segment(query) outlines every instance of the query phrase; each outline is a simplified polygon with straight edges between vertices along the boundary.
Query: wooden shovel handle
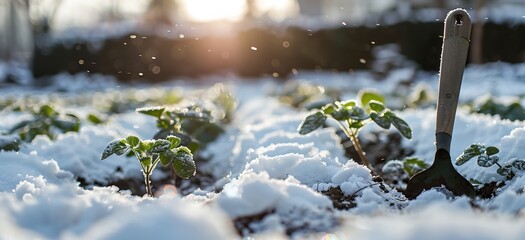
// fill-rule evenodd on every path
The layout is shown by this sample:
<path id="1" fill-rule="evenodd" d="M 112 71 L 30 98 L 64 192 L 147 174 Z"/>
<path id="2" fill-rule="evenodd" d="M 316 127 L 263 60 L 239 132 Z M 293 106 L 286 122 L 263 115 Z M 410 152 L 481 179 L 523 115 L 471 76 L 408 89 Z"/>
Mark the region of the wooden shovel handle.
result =
<path id="1" fill-rule="evenodd" d="M 462 78 L 468 52 L 471 29 L 471 21 L 467 12 L 462 9 L 456 9 L 449 12 L 445 20 L 444 35 L 441 58 L 439 84 L 436 123 L 436 133 L 445 133 L 451 136 L 453 129 L 456 111 Z"/>

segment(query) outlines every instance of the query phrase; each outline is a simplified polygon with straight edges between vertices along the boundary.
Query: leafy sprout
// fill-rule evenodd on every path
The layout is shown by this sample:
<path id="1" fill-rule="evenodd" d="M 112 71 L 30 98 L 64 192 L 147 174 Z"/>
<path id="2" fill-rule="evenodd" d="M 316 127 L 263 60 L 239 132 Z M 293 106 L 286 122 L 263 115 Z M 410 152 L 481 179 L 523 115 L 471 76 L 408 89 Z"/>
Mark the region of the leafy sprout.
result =
<path id="1" fill-rule="evenodd" d="M 144 178 L 146 187 L 146 191 L 149 196 L 153 196 L 150 177 L 153 171 L 159 162 L 165 166 L 171 165 L 175 173 L 182 178 L 188 178 L 195 175 L 196 169 L 191 150 L 184 146 L 181 146 L 181 139 L 171 135 L 166 137 L 166 139 L 146 140 L 141 140 L 135 136 L 131 136 L 121 139 L 114 140 L 108 143 L 101 156 L 101 160 L 103 160 L 114 154 L 118 155 L 122 155 L 130 151 L 134 154 L 140 163 Z"/>
<path id="2" fill-rule="evenodd" d="M 23 141 L 30 142 L 38 135 L 45 135 L 54 140 L 56 131 L 64 133 L 67 132 L 78 132 L 80 128 L 80 119 L 76 115 L 68 113 L 61 113 L 57 111 L 50 105 L 46 104 L 39 107 L 30 109 L 34 119 L 29 120 L 25 120 L 17 124 L 10 129 L 8 133 L 10 134 L 17 133 Z"/>
<path id="3" fill-rule="evenodd" d="M 511 159 L 503 165 L 499 163 L 500 158 L 496 155 L 499 153 L 499 148 L 492 146 L 486 146 L 482 144 L 472 144 L 464 150 L 462 154 L 456 159 L 456 165 L 460 166 L 464 164 L 470 160 L 476 158 L 478 166 L 486 168 L 496 165 L 498 168 L 496 172 L 500 175 L 505 177 L 508 179 L 514 178 L 516 170 L 523 171 L 525 170 L 525 160 L 515 158 Z"/>
<path id="4" fill-rule="evenodd" d="M 368 90 L 364 90 L 359 92 L 357 100 L 352 100 L 344 102 L 336 101 L 324 106 L 319 110 L 314 112 L 306 117 L 301 123 L 298 128 L 299 134 L 308 134 L 323 126 L 326 120 L 330 118 L 336 121 L 341 129 L 352 142 L 354 147 L 362 161 L 364 165 L 371 169 L 372 168 L 362 149 L 358 136 L 361 129 L 368 124 L 374 123 L 384 129 L 388 129 L 393 125 L 406 139 L 412 139 L 412 131 L 408 124 L 402 119 L 397 116 L 394 112 L 385 106 L 385 101 L 384 97 L 375 91 Z"/>

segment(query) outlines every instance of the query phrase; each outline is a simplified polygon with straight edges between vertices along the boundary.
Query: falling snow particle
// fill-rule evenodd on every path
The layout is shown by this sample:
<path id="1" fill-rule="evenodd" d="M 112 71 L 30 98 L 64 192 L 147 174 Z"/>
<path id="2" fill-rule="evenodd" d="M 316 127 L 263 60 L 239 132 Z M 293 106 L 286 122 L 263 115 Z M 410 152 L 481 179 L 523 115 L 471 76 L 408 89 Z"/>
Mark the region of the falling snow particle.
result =
<path id="1" fill-rule="evenodd" d="M 277 72 L 273 72 L 275 73 L 272 73 L 272 76 L 276 78 L 280 76 L 279 75 Z"/>
<path id="2" fill-rule="evenodd" d="M 184 34 L 179 34 L 179 38 L 183 39 L 185 36 Z"/>
<path id="3" fill-rule="evenodd" d="M 152 60 L 156 60 L 156 57 L 154 56 L 150 58 L 154 59 Z"/>
<path id="4" fill-rule="evenodd" d="M 130 37 L 129 35 L 130 39 L 136 39 L 137 36 L 135 35 L 130 35 Z"/>
<path id="5" fill-rule="evenodd" d="M 371 44 L 374 45 L 377 43 L 375 41 L 371 41 Z"/>
<path id="6" fill-rule="evenodd" d="M 143 76 L 143 73 L 138 73 L 139 76 Z"/>
<path id="7" fill-rule="evenodd" d="M 363 64 L 365 64 L 367 61 L 365 59 L 361 58 L 360 60 L 359 58 L 359 62 Z"/>
<path id="8" fill-rule="evenodd" d="M 282 44 L 284 48 L 288 48 L 290 45 L 291 44 L 287 41 L 284 41 Z"/>
<path id="9" fill-rule="evenodd" d="M 84 60 L 82 59 L 81 59 L 77 62 L 81 65 L 85 64 L 84 63 Z"/>
<path id="10" fill-rule="evenodd" d="M 257 51 L 257 47 L 252 46 L 251 49 L 251 50 L 256 51 Z"/>
<path id="11" fill-rule="evenodd" d="M 342 25 L 346 26 L 347 25 L 346 22 L 342 22 Z"/>

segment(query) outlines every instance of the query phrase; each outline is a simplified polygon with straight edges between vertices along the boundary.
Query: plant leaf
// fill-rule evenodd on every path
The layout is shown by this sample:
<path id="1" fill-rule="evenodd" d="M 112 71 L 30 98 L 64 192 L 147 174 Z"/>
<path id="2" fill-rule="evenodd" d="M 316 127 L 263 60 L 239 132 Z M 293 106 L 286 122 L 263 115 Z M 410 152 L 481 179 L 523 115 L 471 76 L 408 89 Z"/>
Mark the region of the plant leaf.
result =
<path id="1" fill-rule="evenodd" d="M 479 156 L 478 157 L 477 164 L 482 167 L 489 167 L 493 165 L 500 160 L 498 156 L 490 156 L 483 154 Z"/>
<path id="2" fill-rule="evenodd" d="M 137 137 L 133 135 L 129 135 L 131 136 L 126 137 L 126 139 L 125 139 L 127 143 L 132 147 L 130 148 L 135 148 L 139 146 L 140 144 L 140 139 Z"/>
<path id="3" fill-rule="evenodd" d="M 159 106 L 156 106 L 152 107 L 148 107 L 138 108 L 135 110 L 136 112 L 148 115 L 153 116 L 157 118 L 160 118 L 165 110 L 165 107 Z"/>
<path id="4" fill-rule="evenodd" d="M 343 107 L 341 107 L 335 111 L 334 111 L 329 115 L 333 118 L 339 121 L 342 121 L 347 120 L 351 117 L 350 112 L 349 110 Z"/>
<path id="5" fill-rule="evenodd" d="M 323 113 L 319 112 L 316 112 L 306 117 L 300 125 L 298 129 L 299 133 L 302 135 L 308 134 L 308 133 L 312 132 L 323 125 L 323 124 L 327 118 Z"/>
<path id="6" fill-rule="evenodd" d="M 481 155 L 482 151 L 484 151 L 485 148 L 486 147 L 480 144 L 471 144 L 468 148 L 467 147 L 456 160 L 456 162 L 455 164 L 459 166 L 462 165 L 468 161 L 476 156 L 477 156 Z"/>
<path id="7" fill-rule="evenodd" d="M 377 91 L 368 89 L 369 90 L 361 90 L 358 94 L 359 98 L 361 102 L 361 106 L 363 106 L 363 108 L 368 108 L 368 105 L 370 101 L 374 100 L 379 102 L 383 104 L 385 104 L 385 98 L 379 93 Z"/>
<path id="8" fill-rule="evenodd" d="M 180 177 L 185 179 L 195 175 L 196 171 L 196 168 L 195 163 L 193 159 L 193 156 L 184 151 L 180 151 L 176 153 L 175 158 L 172 163 L 172 166 L 176 174 Z"/>
<path id="9" fill-rule="evenodd" d="M 386 108 L 383 103 L 380 102 L 376 100 L 372 100 L 368 103 L 369 105 L 371 110 L 372 110 L 379 113 L 386 109 Z"/>
<path id="10" fill-rule="evenodd" d="M 146 167 L 151 166 L 153 161 L 152 162 L 152 157 L 150 156 L 144 156 L 146 157 L 142 157 L 139 159 L 139 163 L 140 162 L 142 166 Z"/>
<path id="11" fill-rule="evenodd" d="M 365 111 L 364 109 L 360 107 L 354 106 L 349 111 L 350 117 L 351 119 L 361 121 L 369 118 L 369 116 Z"/>
<path id="12" fill-rule="evenodd" d="M 167 140 L 163 139 L 156 139 L 150 151 L 152 153 L 161 153 L 169 150 L 171 146 L 171 142 Z"/>
<path id="13" fill-rule="evenodd" d="M 170 135 L 166 137 L 166 141 L 167 139 L 171 144 L 170 149 L 173 148 L 178 147 L 181 143 L 181 139 L 179 137 L 172 135 Z"/>
<path id="14" fill-rule="evenodd" d="M 410 139 L 412 138 L 412 130 L 408 124 L 403 120 L 392 113 L 390 116 L 393 126 L 399 130 L 399 131 L 405 138 Z"/>
<path id="15" fill-rule="evenodd" d="M 72 131 L 74 132 L 78 132 L 80 129 L 80 122 L 78 121 L 59 120 L 54 119 L 56 120 L 52 120 L 52 125 L 56 127 L 62 131 L 63 133 Z"/>
<path id="16" fill-rule="evenodd" d="M 514 173 L 512 170 L 513 165 L 505 165 L 499 168 L 498 167 L 497 173 L 502 176 L 504 176 L 508 178 L 513 178 L 511 177 L 515 174 Z"/>
<path id="17" fill-rule="evenodd" d="M 46 105 L 41 106 L 39 112 L 42 115 L 49 118 L 54 117 L 58 115 L 58 111 L 57 113 L 50 105 L 44 104 Z"/>
<path id="18" fill-rule="evenodd" d="M 87 116 L 87 120 L 93 124 L 97 125 L 100 124 L 104 123 L 104 121 L 99 117 L 93 114 L 88 114 Z"/>
<path id="19" fill-rule="evenodd" d="M 126 143 L 119 139 L 118 140 L 114 140 L 108 143 L 104 150 L 103 151 L 101 158 L 101 160 L 103 160 L 110 156 L 114 154 L 121 155 L 125 153 L 129 148 L 129 147 Z"/>
<path id="20" fill-rule="evenodd" d="M 490 146 L 486 148 L 485 151 L 488 156 L 489 156 L 499 153 L 499 149 L 496 147 Z"/>
<path id="21" fill-rule="evenodd" d="M 159 154 L 160 161 L 163 166 L 166 166 L 170 164 L 176 158 L 175 154 L 176 155 L 173 151 L 167 151 Z"/>
<path id="22" fill-rule="evenodd" d="M 390 118 L 384 116 L 380 116 L 380 115 L 374 112 L 370 113 L 370 118 L 379 126 L 385 129 L 389 129 L 391 125 L 391 121 L 392 122 Z"/>

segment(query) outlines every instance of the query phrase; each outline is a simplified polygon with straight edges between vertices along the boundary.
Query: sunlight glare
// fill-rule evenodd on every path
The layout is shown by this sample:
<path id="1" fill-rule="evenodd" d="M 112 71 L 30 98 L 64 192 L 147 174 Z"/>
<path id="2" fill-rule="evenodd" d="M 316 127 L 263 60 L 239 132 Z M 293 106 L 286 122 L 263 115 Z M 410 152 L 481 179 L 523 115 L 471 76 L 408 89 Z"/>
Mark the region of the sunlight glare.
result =
<path id="1" fill-rule="evenodd" d="M 220 1 L 216 0 L 181 0 L 183 8 L 184 6 L 184 11 L 188 18 L 194 21 L 201 22 L 218 21 L 220 20 L 237 21 L 243 18 L 246 11 L 246 5 L 245 0 L 224 0 Z"/>

